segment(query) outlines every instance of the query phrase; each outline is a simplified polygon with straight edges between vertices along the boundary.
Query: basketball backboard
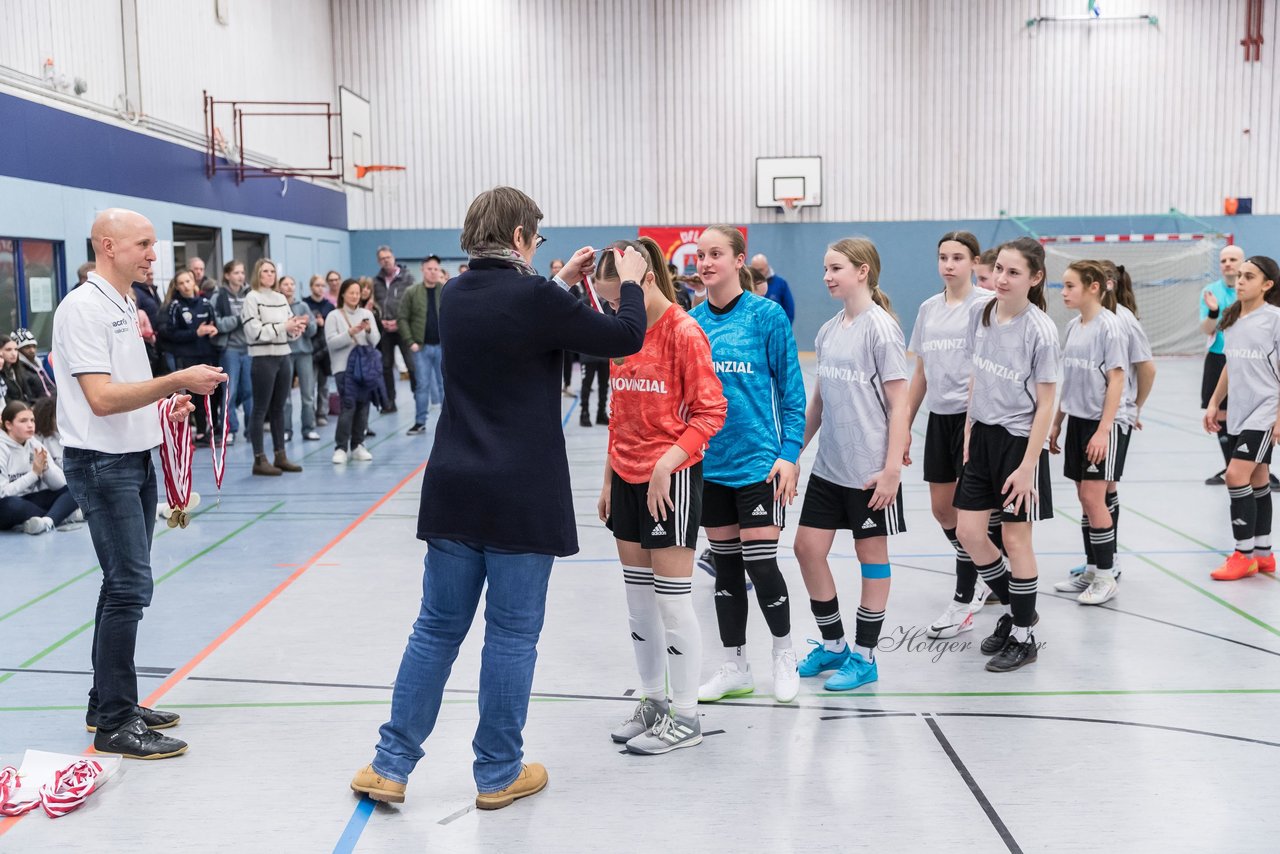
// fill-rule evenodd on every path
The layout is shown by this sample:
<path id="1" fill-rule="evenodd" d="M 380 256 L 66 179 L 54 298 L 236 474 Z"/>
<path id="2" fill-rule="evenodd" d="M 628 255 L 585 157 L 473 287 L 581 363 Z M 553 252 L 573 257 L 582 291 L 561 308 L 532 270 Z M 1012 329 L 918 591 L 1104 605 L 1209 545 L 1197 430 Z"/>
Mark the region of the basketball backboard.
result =
<path id="1" fill-rule="evenodd" d="M 798 204 L 804 207 L 821 205 L 822 183 L 822 158 L 818 156 L 797 156 L 793 157 L 756 157 L 756 206 L 760 208 L 782 208 L 784 199 L 792 198 L 801 200 Z"/>
<path id="2" fill-rule="evenodd" d="M 357 178 L 356 165 L 367 166 L 373 162 L 370 102 L 346 87 L 339 87 L 339 110 L 341 118 L 343 180 L 345 184 L 368 190 L 373 190 L 373 178 L 368 174 Z"/>

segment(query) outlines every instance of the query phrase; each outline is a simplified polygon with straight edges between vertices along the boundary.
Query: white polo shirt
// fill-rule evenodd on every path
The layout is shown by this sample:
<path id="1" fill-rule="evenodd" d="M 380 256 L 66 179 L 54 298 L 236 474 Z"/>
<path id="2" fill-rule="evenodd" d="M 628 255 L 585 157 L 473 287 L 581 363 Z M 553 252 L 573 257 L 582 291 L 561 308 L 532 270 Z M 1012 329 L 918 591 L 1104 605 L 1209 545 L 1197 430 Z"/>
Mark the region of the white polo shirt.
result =
<path id="1" fill-rule="evenodd" d="M 102 417 L 93 413 L 76 376 L 83 374 L 107 374 L 115 383 L 134 383 L 153 379 L 153 374 L 138 324 L 135 306 L 97 273 L 90 273 L 86 283 L 70 292 L 57 307 L 53 323 L 52 358 L 59 393 L 57 397 L 57 421 L 64 446 L 115 454 L 144 451 L 158 446 L 163 438 L 157 407 L 153 403 L 134 411 Z"/>

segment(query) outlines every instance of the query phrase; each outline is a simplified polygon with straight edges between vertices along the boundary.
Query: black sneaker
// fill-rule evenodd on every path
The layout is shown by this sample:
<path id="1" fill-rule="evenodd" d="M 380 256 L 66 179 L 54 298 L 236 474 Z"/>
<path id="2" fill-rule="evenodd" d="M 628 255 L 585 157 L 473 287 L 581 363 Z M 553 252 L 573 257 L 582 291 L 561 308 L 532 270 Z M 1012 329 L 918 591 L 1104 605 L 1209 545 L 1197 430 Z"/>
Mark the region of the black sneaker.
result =
<path id="1" fill-rule="evenodd" d="M 1029 634 L 1026 642 L 1010 641 L 1006 642 L 1001 650 L 997 653 L 986 663 L 985 670 L 992 672 L 1009 672 L 1036 661 L 1038 656 L 1037 647 L 1034 636 Z"/>
<path id="2" fill-rule="evenodd" d="M 418 423 L 414 423 L 406 432 L 407 435 L 418 435 L 426 432 L 426 428 L 424 424 Z"/>
<path id="3" fill-rule="evenodd" d="M 137 706 L 134 713 L 144 722 L 148 729 L 157 730 L 173 727 L 180 723 L 181 717 L 176 713 Z M 86 731 L 91 732 L 97 732 L 96 713 L 87 713 L 86 718 Z"/>
<path id="4" fill-rule="evenodd" d="M 373 438 L 377 435 L 374 431 L 370 429 L 366 429 L 365 434 L 366 438 Z"/>
<path id="5" fill-rule="evenodd" d="M 382 409 L 382 413 L 387 414 L 392 414 L 398 412 L 397 406 L 392 402 L 387 406 Z"/>
<path id="6" fill-rule="evenodd" d="M 1224 477 L 1225 473 L 1225 469 L 1208 478 L 1204 482 L 1205 485 L 1224 485 L 1225 481 Z"/>
<path id="7" fill-rule="evenodd" d="M 579 422 L 580 426 L 585 427 L 592 427 L 593 425 L 589 417 L 582 417 Z"/>
<path id="8" fill-rule="evenodd" d="M 596 419 L 596 424 L 603 426 L 608 426 L 610 422 L 607 414 L 599 414 Z"/>
<path id="9" fill-rule="evenodd" d="M 993 655 L 1001 651 L 1010 638 L 1013 626 L 1013 619 L 1011 614 L 1006 613 L 999 617 L 993 633 L 983 640 L 980 648 L 982 653 L 988 655 Z M 1038 611 L 1034 616 L 1032 626 L 1037 625 L 1039 621 Z"/>
<path id="10" fill-rule="evenodd" d="M 141 717 L 134 719 L 128 724 L 114 731 L 98 731 L 95 736 L 93 748 L 96 753 L 121 755 L 125 758 L 150 760 L 167 758 L 180 755 L 187 751 L 188 745 L 183 741 L 154 732 L 147 727 Z"/>

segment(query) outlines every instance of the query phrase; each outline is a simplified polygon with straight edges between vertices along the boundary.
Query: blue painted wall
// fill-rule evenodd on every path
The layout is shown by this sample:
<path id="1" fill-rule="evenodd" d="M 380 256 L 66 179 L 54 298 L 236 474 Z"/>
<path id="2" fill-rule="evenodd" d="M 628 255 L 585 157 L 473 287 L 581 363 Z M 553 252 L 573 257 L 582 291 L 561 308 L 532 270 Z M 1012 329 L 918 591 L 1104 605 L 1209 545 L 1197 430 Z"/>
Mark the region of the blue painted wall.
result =
<path id="1" fill-rule="evenodd" d="M 810 350 L 820 325 L 838 310 L 821 283 L 822 257 L 828 244 L 845 236 L 860 235 L 874 240 L 882 258 L 882 286 L 890 296 L 908 336 L 919 304 L 940 289 L 935 251 L 938 238 L 949 230 L 963 229 L 975 233 L 984 248 L 1026 233 L 1015 223 L 1006 219 L 998 220 L 776 224 L 753 224 L 748 227 L 748 253 L 766 253 L 774 269 L 791 283 L 797 310 L 794 331 L 800 350 Z M 351 231 L 351 267 L 355 274 L 372 274 L 376 269 L 376 247 L 382 244 L 391 245 L 401 257 L 416 258 L 433 253 L 447 258 L 460 256 L 458 229 L 425 230 Z M 1183 217 L 1157 216 L 1034 219 L 1028 223 L 1040 234 L 1155 233 L 1203 230 L 1204 226 Z M 1215 230 L 1232 234 L 1248 254 L 1265 254 L 1280 258 L 1280 216 L 1200 218 Z M 539 251 L 536 264 L 544 271 L 553 257 L 565 257 L 584 245 L 599 246 L 622 237 L 635 237 L 637 227 L 581 228 L 545 228 L 548 241 Z"/>

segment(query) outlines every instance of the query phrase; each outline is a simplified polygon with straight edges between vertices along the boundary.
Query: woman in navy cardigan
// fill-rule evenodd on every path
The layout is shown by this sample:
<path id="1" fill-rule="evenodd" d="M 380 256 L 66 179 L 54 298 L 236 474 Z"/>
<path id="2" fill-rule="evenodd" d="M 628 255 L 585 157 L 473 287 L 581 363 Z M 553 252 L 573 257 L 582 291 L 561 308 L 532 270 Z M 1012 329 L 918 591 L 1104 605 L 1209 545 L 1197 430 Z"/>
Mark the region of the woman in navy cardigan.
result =
<path id="1" fill-rule="evenodd" d="M 402 802 L 408 776 L 424 753 L 421 746 L 434 727 L 448 674 L 470 626 L 486 581 L 485 634 L 478 699 L 480 720 L 473 744 L 479 809 L 498 809 L 547 785 L 546 768 L 536 763 L 522 765 L 522 739 L 553 559 L 578 552 L 577 536 L 561 418 L 563 352 L 567 350 L 609 357 L 625 357 L 641 350 L 646 328 L 643 292 L 637 283 L 646 269 L 644 258 L 631 248 L 617 260 L 623 289 L 616 317 L 598 313 L 568 292 L 593 266 L 594 250 L 584 247 L 548 282 L 532 267 L 542 213 L 532 199 L 515 188 L 499 187 L 477 196 L 467 212 L 460 243 L 469 256 L 469 270 L 451 281 L 442 298 L 441 310 L 451 321 L 440 330 L 445 394 L 429 464 L 424 475 L 417 536 L 427 542 L 422 604 L 396 678 L 391 718 L 382 728 L 373 763 L 357 773 L 351 789 L 381 801 Z"/>

